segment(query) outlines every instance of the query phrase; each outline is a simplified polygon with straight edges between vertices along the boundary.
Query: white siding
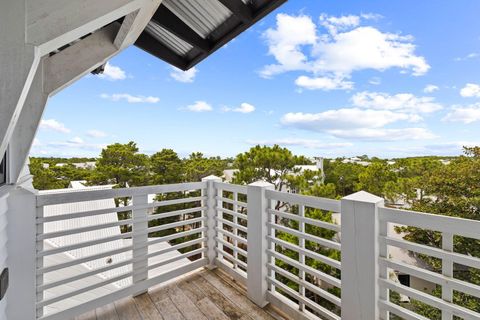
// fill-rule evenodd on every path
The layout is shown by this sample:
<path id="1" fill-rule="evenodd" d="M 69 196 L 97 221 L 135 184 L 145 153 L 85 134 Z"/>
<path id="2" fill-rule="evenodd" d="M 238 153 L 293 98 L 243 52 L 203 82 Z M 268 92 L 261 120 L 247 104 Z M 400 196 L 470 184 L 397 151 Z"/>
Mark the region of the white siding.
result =
<path id="1" fill-rule="evenodd" d="M 6 216 L 7 208 L 7 203 L 8 193 L 3 193 L 0 190 L 0 272 L 6 267 L 7 251 L 7 228 L 6 230 L 7 224 L 7 214 Z M 0 320 L 6 319 L 6 296 L 0 303 Z"/>

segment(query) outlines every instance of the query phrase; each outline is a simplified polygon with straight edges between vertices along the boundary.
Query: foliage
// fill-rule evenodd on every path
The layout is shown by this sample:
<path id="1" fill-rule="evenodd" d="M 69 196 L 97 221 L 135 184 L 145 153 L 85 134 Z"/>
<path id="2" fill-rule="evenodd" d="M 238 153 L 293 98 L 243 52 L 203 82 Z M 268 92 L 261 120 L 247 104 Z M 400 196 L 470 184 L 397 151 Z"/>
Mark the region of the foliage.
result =
<path id="1" fill-rule="evenodd" d="M 135 142 L 131 142 L 124 144 L 116 143 L 108 146 L 102 150 L 100 157 L 97 160 L 95 172 L 91 179 L 92 184 L 113 184 L 119 187 L 136 186 L 145 185 L 149 177 L 148 172 L 149 159 L 146 155 L 138 153 L 138 148 Z"/>
<path id="2" fill-rule="evenodd" d="M 170 149 L 164 149 L 150 156 L 151 170 L 153 174 L 153 184 L 166 184 L 179 183 L 183 181 L 185 173 L 184 163 L 182 161 L 178 156 L 176 152 Z"/>

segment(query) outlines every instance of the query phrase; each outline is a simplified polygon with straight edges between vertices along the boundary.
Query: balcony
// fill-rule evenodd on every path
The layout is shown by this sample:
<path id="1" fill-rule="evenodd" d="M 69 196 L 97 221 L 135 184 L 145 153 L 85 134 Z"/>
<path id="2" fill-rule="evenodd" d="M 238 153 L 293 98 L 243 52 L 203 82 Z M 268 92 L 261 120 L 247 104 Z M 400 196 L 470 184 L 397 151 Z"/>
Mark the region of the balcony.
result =
<path id="1" fill-rule="evenodd" d="M 207 177 L 202 182 L 118 189 L 104 188 L 80 191 L 40 193 L 19 188 L 10 194 L 9 200 L 11 212 L 24 212 L 9 223 L 17 232 L 10 237 L 20 255 L 13 257 L 9 304 L 19 319 L 35 318 L 44 320 L 67 319 L 104 319 L 103 313 L 123 314 L 124 309 L 144 317 L 141 312 L 151 312 L 151 316 L 171 312 L 179 312 L 179 319 L 194 319 L 189 314 L 215 319 L 243 319 L 242 312 L 255 312 L 268 318 L 309 319 L 389 319 L 392 314 L 405 319 L 428 319 L 412 312 L 406 304 L 393 303 L 388 294 L 393 291 L 408 301 L 412 299 L 440 310 L 443 319 L 480 319 L 480 314 L 460 306 L 453 301 L 453 292 L 461 292 L 474 297 L 480 297 L 480 287 L 453 277 L 453 265 L 480 268 L 480 258 L 453 252 L 453 239 L 458 236 L 480 240 L 480 222 L 384 207 L 384 200 L 362 191 L 339 200 L 312 197 L 276 191 L 269 183 L 259 182 L 246 186 L 223 183 L 218 177 Z M 435 248 L 406 241 L 393 230 L 393 226 L 408 226 L 437 231 L 442 236 L 442 248 Z M 398 255 L 402 250 L 412 257 L 414 252 L 441 260 L 441 272 L 435 272 Z M 398 282 L 398 274 L 408 275 L 424 285 L 425 289 Z M 443 288 L 440 299 L 426 289 L 430 286 Z M 321 216 L 332 213 L 336 223 L 325 222 Z M 90 205 L 108 200 L 111 205 L 106 207 Z M 338 259 L 326 253 L 337 253 Z"/>

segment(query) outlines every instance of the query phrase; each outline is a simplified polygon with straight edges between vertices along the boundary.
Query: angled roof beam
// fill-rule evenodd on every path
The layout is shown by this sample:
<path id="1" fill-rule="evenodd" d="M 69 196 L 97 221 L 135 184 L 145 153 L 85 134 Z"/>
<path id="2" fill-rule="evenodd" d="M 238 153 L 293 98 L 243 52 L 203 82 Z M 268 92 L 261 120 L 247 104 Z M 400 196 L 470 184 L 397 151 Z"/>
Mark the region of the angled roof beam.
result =
<path id="1" fill-rule="evenodd" d="M 249 5 L 245 4 L 243 1 L 239 0 L 218 0 L 226 7 L 238 18 L 245 23 L 249 23 L 253 20 L 253 16 L 252 11 Z"/>
<path id="2" fill-rule="evenodd" d="M 157 40 L 149 34 L 147 32 L 143 32 L 140 36 L 135 43 L 136 46 L 145 51 L 169 63 L 182 70 L 186 70 L 187 68 L 188 62 L 182 57 L 166 46 L 162 44 Z"/>
<path id="3" fill-rule="evenodd" d="M 176 15 L 163 5 L 159 7 L 159 8 L 153 16 L 153 20 L 162 27 L 181 39 L 204 52 L 208 52 L 211 47 L 210 43 L 199 35 L 186 24 Z"/>

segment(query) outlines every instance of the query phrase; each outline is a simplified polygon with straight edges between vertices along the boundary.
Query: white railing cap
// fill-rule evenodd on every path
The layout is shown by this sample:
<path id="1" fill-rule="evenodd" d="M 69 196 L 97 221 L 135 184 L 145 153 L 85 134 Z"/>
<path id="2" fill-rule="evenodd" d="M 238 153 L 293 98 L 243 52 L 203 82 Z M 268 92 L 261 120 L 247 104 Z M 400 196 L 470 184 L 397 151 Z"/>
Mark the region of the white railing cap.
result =
<path id="1" fill-rule="evenodd" d="M 355 193 L 354 193 L 344 197 L 341 199 L 344 200 L 357 201 L 361 202 L 374 203 L 384 202 L 384 199 L 375 195 L 372 194 L 365 191 L 360 191 Z"/>
<path id="2" fill-rule="evenodd" d="M 261 180 L 254 182 L 249 184 L 248 186 L 259 187 L 266 188 L 270 188 L 274 187 L 274 184 Z"/>
<path id="3" fill-rule="evenodd" d="M 205 181 L 219 181 L 223 180 L 219 177 L 214 175 L 209 175 L 209 176 L 202 178 L 202 182 Z"/>

